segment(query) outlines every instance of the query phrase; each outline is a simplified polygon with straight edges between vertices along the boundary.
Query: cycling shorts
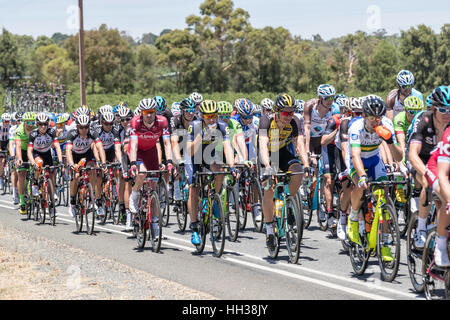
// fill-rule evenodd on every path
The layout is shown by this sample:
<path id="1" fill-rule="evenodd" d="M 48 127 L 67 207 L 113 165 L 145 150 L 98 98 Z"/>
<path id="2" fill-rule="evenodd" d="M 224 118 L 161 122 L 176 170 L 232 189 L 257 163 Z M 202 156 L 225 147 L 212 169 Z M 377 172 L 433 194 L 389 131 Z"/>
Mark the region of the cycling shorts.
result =
<path id="1" fill-rule="evenodd" d="M 86 160 L 86 165 L 90 162 L 95 162 L 95 158 L 92 149 L 90 149 L 85 153 L 80 154 L 72 152 L 72 156 L 73 158 L 74 164 L 76 164 L 83 158 L 87 159 Z"/>
<path id="2" fill-rule="evenodd" d="M 43 166 L 53 166 L 53 159 L 51 150 L 47 151 L 49 152 L 41 153 L 33 150 L 33 157 L 35 160 L 38 156 L 39 157 L 43 160 Z"/>
<path id="3" fill-rule="evenodd" d="M 337 172 L 336 165 L 336 146 L 333 144 L 329 144 L 325 146 L 322 146 L 321 151 L 322 159 L 322 163 L 323 173 L 326 174 L 333 174 Z"/>
<path id="4" fill-rule="evenodd" d="M 142 164 L 146 165 L 145 166 L 146 170 L 150 171 L 151 170 L 159 170 L 159 163 L 157 147 L 155 145 L 155 147 L 145 151 L 141 150 L 137 151 L 136 163 L 137 165 Z"/>
<path id="5" fill-rule="evenodd" d="M 379 155 L 377 155 L 367 158 L 362 158 L 363 165 L 368 177 L 376 181 L 383 181 L 387 180 L 387 172 L 384 163 Z M 356 173 L 356 169 L 354 168 L 352 158 L 350 158 L 350 177 L 353 178 Z"/>

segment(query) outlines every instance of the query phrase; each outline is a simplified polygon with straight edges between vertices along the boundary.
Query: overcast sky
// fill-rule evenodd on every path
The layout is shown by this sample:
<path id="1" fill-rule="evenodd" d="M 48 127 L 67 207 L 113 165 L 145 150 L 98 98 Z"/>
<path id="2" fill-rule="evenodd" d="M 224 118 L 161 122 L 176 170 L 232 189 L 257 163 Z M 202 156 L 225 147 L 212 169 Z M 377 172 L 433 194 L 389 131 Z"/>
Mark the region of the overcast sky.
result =
<path id="1" fill-rule="evenodd" d="M 381 28 L 387 29 L 388 34 L 400 33 L 400 30 L 405 30 L 423 23 L 430 27 L 437 33 L 445 23 L 450 23 L 450 16 L 448 0 L 408 0 L 362 0 L 358 1 L 338 0 L 234 0 L 234 5 L 249 12 L 251 26 L 258 28 L 269 26 L 275 27 L 282 26 L 294 34 L 310 40 L 314 34 L 319 34 L 326 40 L 348 34 L 360 30 L 370 33 Z M 98 28 L 104 22 L 110 27 L 125 31 L 134 38 L 141 37 L 144 32 L 158 34 L 164 29 L 182 29 L 186 27 L 185 18 L 191 14 L 199 15 L 199 6 L 204 0 L 84 0 L 84 29 Z M 51 36 L 56 32 L 67 34 L 77 33 L 77 0 L 0 0 L 0 26 L 15 34 L 25 34 L 35 36 L 44 35 Z"/>

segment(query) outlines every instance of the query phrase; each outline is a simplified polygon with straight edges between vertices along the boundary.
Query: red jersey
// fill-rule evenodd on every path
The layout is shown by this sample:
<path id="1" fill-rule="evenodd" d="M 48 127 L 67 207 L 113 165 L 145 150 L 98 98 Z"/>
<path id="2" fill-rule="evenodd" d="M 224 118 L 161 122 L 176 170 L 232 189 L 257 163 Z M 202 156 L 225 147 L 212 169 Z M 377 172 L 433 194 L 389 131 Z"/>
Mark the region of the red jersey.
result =
<path id="1" fill-rule="evenodd" d="M 437 162 L 450 162 L 450 126 L 448 126 L 444 132 L 441 141 L 437 144 L 436 148 L 432 152 L 430 158 L 426 165 L 431 172 L 431 174 L 428 172 L 429 179 L 433 182 L 437 180 Z"/>
<path id="2" fill-rule="evenodd" d="M 155 147 L 160 137 L 166 138 L 170 138 L 170 134 L 169 127 L 167 119 L 163 116 L 157 115 L 153 124 L 151 128 L 147 128 L 144 124 L 141 115 L 136 115 L 138 116 L 133 117 L 130 123 L 130 140 L 138 139 L 138 150 L 146 151 L 151 149 Z M 128 147 L 129 151 L 131 146 L 129 143 Z"/>

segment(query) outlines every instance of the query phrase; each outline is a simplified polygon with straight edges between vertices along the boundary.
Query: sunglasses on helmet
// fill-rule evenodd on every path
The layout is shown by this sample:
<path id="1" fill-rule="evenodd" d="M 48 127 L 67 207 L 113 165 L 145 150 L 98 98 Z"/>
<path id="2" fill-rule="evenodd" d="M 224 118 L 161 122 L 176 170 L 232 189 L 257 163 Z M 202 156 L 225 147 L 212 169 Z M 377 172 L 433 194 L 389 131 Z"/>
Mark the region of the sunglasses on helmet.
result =
<path id="1" fill-rule="evenodd" d="M 203 114 L 203 118 L 206 119 L 210 120 L 211 119 L 215 119 L 217 118 L 217 114 L 215 113 L 211 113 L 213 114 Z"/>
<path id="2" fill-rule="evenodd" d="M 141 114 L 146 115 L 152 114 L 156 113 L 156 110 L 154 109 L 149 109 L 147 110 L 143 110 L 142 109 Z"/>

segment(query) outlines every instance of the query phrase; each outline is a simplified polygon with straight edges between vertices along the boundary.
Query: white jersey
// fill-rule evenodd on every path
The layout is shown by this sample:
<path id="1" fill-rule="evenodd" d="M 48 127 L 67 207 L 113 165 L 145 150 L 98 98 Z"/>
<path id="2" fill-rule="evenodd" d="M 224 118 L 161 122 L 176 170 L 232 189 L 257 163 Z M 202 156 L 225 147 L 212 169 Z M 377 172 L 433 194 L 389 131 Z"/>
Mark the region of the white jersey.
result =
<path id="1" fill-rule="evenodd" d="M 402 103 L 397 95 L 395 99 L 394 105 L 393 108 L 394 113 L 394 117 L 399 113 L 405 111 L 405 108 L 403 103 Z M 423 100 L 423 98 L 422 93 L 412 88 L 410 96 L 414 96 L 418 97 Z"/>
<path id="2" fill-rule="evenodd" d="M 310 123 L 310 136 L 313 137 L 321 137 L 324 133 L 327 126 L 328 119 L 332 116 L 332 112 L 330 110 L 322 119 L 320 116 L 318 111 L 317 110 L 317 104 L 312 108 L 311 112 Z"/>

